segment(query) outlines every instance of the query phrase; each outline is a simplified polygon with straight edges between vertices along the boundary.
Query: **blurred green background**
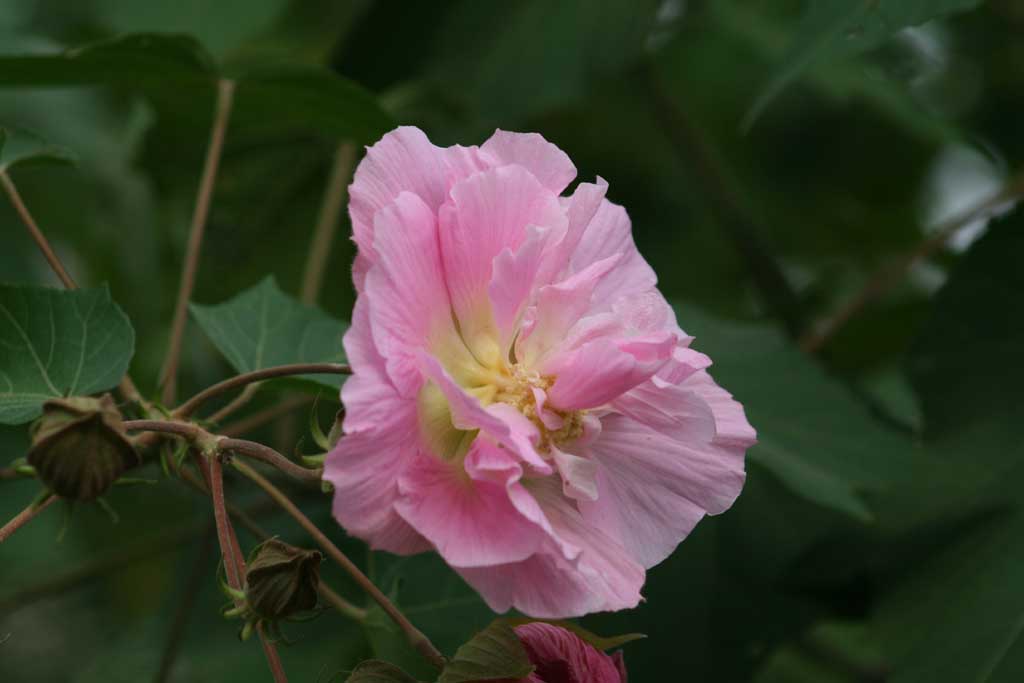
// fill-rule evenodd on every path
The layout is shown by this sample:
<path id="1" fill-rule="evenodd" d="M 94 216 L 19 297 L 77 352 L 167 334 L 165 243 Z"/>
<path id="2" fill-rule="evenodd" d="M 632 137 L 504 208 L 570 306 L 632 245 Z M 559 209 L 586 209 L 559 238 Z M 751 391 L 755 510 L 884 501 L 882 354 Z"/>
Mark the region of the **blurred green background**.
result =
<path id="1" fill-rule="evenodd" d="M 339 143 L 369 144 L 397 122 L 419 125 L 438 144 L 478 144 L 496 128 L 540 132 L 568 152 L 586 181 L 600 174 L 632 216 L 635 237 L 697 347 L 716 360 L 711 373 L 744 404 L 762 442 L 750 453 L 748 485 L 733 511 L 702 523 L 671 559 L 650 572 L 645 603 L 634 611 L 586 618 L 593 631 L 647 633 L 626 648 L 632 681 L 1013 682 L 1024 680 L 1024 466 L 1024 361 L 1024 221 L 1008 202 L 999 218 L 980 217 L 908 268 L 813 354 L 798 345 L 875 276 L 932 237 L 942 225 L 1012 183 L 1024 157 L 1024 4 L 1017 0 L 520 0 L 509 2 L 201 0 L 7 0 L 0 4 L 0 125 L 25 127 L 78 155 L 77 167 L 24 167 L 12 172 L 30 208 L 80 285 L 107 283 L 138 331 L 133 376 L 154 396 L 213 107 L 213 80 L 174 58 L 146 61 L 130 49 L 93 64 L 23 60 L 134 32 L 173 32 L 195 37 L 222 73 L 244 79 L 285 67 L 309 77 L 306 88 L 240 87 L 211 212 L 194 300 L 206 304 L 225 301 L 272 273 L 283 290 L 297 296 L 319 205 Z M 116 525 L 95 506 L 77 508 L 60 543 L 61 513 L 54 508 L 0 547 L 0 681 L 252 681 L 269 679 L 258 644 L 236 640 L 237 624 L 219 618 L 215 544 L 207 502 L 169 480 L 113 491 Z M 301 507 L 362 563 L 448 654 L 491 617 L 479 600 L 434 557 L 370 557 L 331 520 L 326 497 L 295 488 Z M 424 670 L 382 616 L 362 626 L 330 613 L 285 630 L 296 642 L 282 651 L 293 681 L 340 681 L 359 659 L 377 656 Z M 0 281 L 57 285 L 7 201 L 0 202 Z M 230 368 L 193 322 L 186 343 L 181 380 L 184 394 L 231 374 Z M 320 306 L 346 320 L 353 304 L 347 217 L 334 244 Z M 310 541 L 243 482 L 229 481 L 228 495 L 270 530 L 295 544 Z M 306 402 L 283 427 L 262 429 L 258 436 L 291 454 L 311 408 Z M 35 481 L 2 481 L 0 519 L 8 519 L 34 496 Z M 3 462 L 25 454 L 25 429 L 2 428 Z M 262 393 L 250 412 L 283 401 L 297 389 L 287 383 Z M 326 578 L 351 600 L 364 600 L 339 572 L 327 567 Z M 317 406 L 325 424 L 338 405 L 325 393 Z"/>

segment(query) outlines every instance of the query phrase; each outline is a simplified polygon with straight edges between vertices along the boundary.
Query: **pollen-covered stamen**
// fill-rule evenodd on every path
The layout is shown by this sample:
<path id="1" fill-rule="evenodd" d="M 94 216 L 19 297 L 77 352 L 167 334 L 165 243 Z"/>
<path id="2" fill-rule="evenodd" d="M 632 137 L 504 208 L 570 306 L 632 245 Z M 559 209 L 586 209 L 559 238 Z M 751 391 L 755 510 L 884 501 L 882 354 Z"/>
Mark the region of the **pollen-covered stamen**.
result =
<path id="1" fill-rule="evenodd" d="M 526 370 L 521 364 L 512 365 L 510 380 L 494 395 L 494 400 L 511 405 L 533 422 L 538 429 L 540 436 L 537 448 L 542 455 L 550 452 L 552 446 L 560 447 L 582 436 L 584 430 L 583 421 L 584 411 L 563 411 L 546 404 L 538 405 L 538 390 L 545 393 L 554 384 L 555 378 Z"/>

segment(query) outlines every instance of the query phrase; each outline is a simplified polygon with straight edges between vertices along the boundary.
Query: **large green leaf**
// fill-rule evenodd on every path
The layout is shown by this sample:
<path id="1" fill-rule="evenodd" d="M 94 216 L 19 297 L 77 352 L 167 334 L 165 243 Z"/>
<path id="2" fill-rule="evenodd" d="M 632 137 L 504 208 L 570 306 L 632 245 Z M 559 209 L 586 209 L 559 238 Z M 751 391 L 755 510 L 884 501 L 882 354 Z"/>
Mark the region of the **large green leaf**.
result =
<path id="1" fill-rule="evenodd" d="M 109 389 L 117 384 L 127 370 L 134 351 L 134 332 L 128 318 L 112 300 L 106 288 L 67 291 L 46 288 L 0 285 L 0 424 L 17 424 L 27 422 L 40 414 L 42 403 L 54 397 L 91 394 Z"/>
<path id="2" fill-rule="evenodd" d="M 997 515 L 966 536 L 946 540 L 938 556 L 924 559 L 918 569 L 903 576 L 886 595 L 877 615 L 884 642 L 893 660 L 895 682 L 938 681 L 968 681 L 984 683 L 1019 681 L 1024 675 L 1024 582 L 1020 581 L 1024 557 L 1024 512 L 1019 493 L 1024 483 L 1024 444 L 1021 439 L 1024 410 L 1019 391 L 1024 375 L 1019 353 L 1024 349 L 1024 314 L 1018 303 L 1024 296 L 1024 274 L 1017 263 L 1024 246 L 1024 214 L 1019 211 L 999 222 L 969 252 L 937 297 L 933 314 L 914 347 L 908 365 L 913 385 L 920 395 L 925 417 L 927 448 L 937 463 L 959 469 L 966 484 L 950 495 L 952 506 L 972 497 L 997 508 Z"/>
<path id="3" fill-rule="evenodd" d="M 199 43 L 190 36 L 152 33 L 129 35 L 80 47 L 57 55 L 10 56 L 0 57 L 0 87 L 28 87 L 107 84 L 139 90 L 161 105 L 170 107 L 174 114 L 195 121 L 206 121 L 211 115 L 214 89 L 218 80 L 227 77 L 238 83 L 230 130 L 237 132 L 261 131 L 269 128 L 314 130 L 336 138 L 345 138 L 370 143 L 394 126 L 394 122 L 366 90 L 326 69 L 296 66 L 223 71 Z"/>
<path id="4" fill-rule="evenodd" d="M 841 386 L 772 327 L 715 320 L 688 307 L 680 307 L 679 316 L 681 326 L 696 337 L 694 347 L 710 356 L 715 363 L 709 372 L 744 405 L 750 422 L 758 432 L 758 443 L 750 452 L 750 457 L 772 471 L 793 492 L 817 504 L 842 512 L 861 521 L 870 521 L 873 513 L 861 493 L 868 491 L 883 491 L 908 477 L 911 460 L 911 442 L 887 429 Z"/>
<path id="5" fill-rule="evenodd" d="M 480 681 L 518 679 L 524 678 L 532 672 L 534 668 L 527 655 L 526 651 L 513 630 L 512 626 L 502 620 L 497 620 L 459 648 L 438 679 L 438 683 L 471 683 Z"/>
<path id="6" fill-rule="evenodd" d="M 223 303 L 210 306 L 191 304 L 191 314 L 212 342 L 238 372 L 242 373 L 279 365 L 316 362 L 338 362 L 344 360 L 342 338 L 347 326 L 315 307 L 303 304 L 281 291 L 272 277 L 267 277 L 254 287 Z M 336 375 L 307 375 L 305 379 L 336 388 L 340 386 L 342 379 Z"/>
<path id="7" fill-rule="evenodd" d="M 16 166 L 47 164 L 69 164 L 75 162 L 75 157 L 69 150 L 48 143 L 40 137 L 23 130 L 8 128 L 0 128 L 0 172 L 4 172 Z"/>
<path id="8" fill-rule="evenodd" d="M 876 46 L 892 35 L 903 29 L 921 24 L 934 18 L 977 7 L 982 0 L 807 0 L 805 13 L 778 70 L 760 94 L 747 116 L 745 125 L 750 126 L 781 91 L 801 76 L 812 63 L 830 56 L 860 52 Z"/>

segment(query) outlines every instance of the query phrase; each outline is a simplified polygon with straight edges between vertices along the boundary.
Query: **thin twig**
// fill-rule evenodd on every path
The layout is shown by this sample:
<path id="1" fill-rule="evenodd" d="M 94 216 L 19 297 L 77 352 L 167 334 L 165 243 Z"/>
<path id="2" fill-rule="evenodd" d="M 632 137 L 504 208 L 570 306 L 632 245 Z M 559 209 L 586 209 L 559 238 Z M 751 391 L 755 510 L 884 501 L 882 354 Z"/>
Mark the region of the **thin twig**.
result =
<path id="1" fill-rule="evenodd" d="M 351 369 L 348 365 L 336 363 L 300 363 L 271 367 L 237 375 L 206 388 L 189 399 L 172 412 L 173 416 L 179 418 L 188 418 L 206 401 L 213 397 L 236 388 L 260 381 L 273 378 L 307 374 L 351 374 Z"/>
<path id="2" fill-rule="evenodd" d="M 245 387 L 236 397 L 213 413 L 209 417 L 205 418 L 207 422 L 218 424 L 228 417 L 247 405 L 258 392 L 260 387 L 260 383 L 254 383 Z"/>
<path id="3" fill-rule="evenodd" d="M 360 622 L 365 621 L 367 614 L 366 609 L 354 605 L 341 596 L 328 586 L 321 581 L 319 587 L 319 591 L 322 598 L 333 606 L 337 611 L 346 616 Z"/>
<path id="4" fill-rule="evenodd" d="M 34 502 L 20 512 L 0 529 L 0 544 L 5 541 L 24 525 L 28 523 L 57 500 L 57 496 L 51 494 L 46 498 L 40 502 Z"/>
<path id="5" fill-rule="evenodd" d="M 189 619 L 194 608 L 201 584 L 206 576 L 214 547 L 215 529 L 210 527 L 202 542 L 176 608 L 173 620 L 166 639 L 158 671 L 154 679 L 154 683 L 165 683 L 170 677 L 186 633 Z"/>
<path id="6" fill-rule="evenodd" d="M 220 431 L 224 436 L 238 436 L 254 430 L 277 418 L 312 402 L 313 398 L 306 395 L 301 395 L 288 398 L 278 403 L 224 426 Z"/>
<path id="7" fill-rule="evenodd" d="M 0 480 L 7 480 L 21 478 L 21 475 L 13 468 L 6 467 L 4 468 L 0 468 Z"/>
<path id="8" fill-rule="evenodd" d="M 219 543 L 227 580 L 232 589 L 239 591 L 244 590 L 245 578 L 245 565 L 228 514 L 224 494 L 222 469 L 219 457 L 211 457 L 209 461 L 209 485 Z M 258 634 L 274 679 L 275 683 L 287 683 L 287 677 L 284 672 L 275 646 L 266 636 L 262 628 L 258 628 Z M 236 606 L 240 606 L 240 600 L 236 600 Z"/>
<path id="9" fill-rule="evenodd" d="M 859 292 L 852 297 L 824 322 L 808 331 L 800 340 L 800 346 L 806 353 L 816 353 L 828 343 L 839 330 L 871 303 L 901 281 L 912 268 L 944 245 L 961 230 L 977 221 L 990 215 L 1008 202 L 1024 196 L 1024 172 L 1016 176 L 996 193 L 940 225 L 933 235 L 894 261 L 878 269 Z"/>
<path id="10" fill-rule="evenodd" d="M 356 147 L 350 143 L 341 143 L 337 149 L 311 242 L 304 272 L 301 294 L 301 299 L 304 303 L 313 304 L 318 298 L 334 238 L 344 203 L 347 185 L 355 159 Z"/>
<path id="11" fill-rule="evenodd" d="M 76 289 L 77 285 L 66 270 L 44 235 L 38 227 L 23 201 L 16 187 L 5 169 L 0 171 L 0 181 L 19 216 L 33 239 L 52 269 L 67 289 Z"/>
<path id="12" fill-rule="evenodd" d="M 238 453 L 263 462 L 298 480 L 312 482 L 319 482 L 322 474 L 322 469 L 309 469 L 290 460 L 275 450 L 257 442 L 231 438 L 219 438 L 217 443 L 221 451 Z"/>
<path id="13" fill-rule="evenodd" d="M 234 467 L 258 485 L 306 530 L 327 555 L 351 576 L 361 588 L 367 592 L 399 627 L 405 634 L 411 645 L 425 657 L 428 661 L 439 669 L 444 669 L 446 660 L 425 635 L 410 622 L 395 606 L 366 576 L 312 521 L 307 518 L 289 498 L 272 483 L 246 464 L 234 458 L 231 463 Z"/>
<path id="14" fill-rule="evenodd" d="M 176 394 L 177 372 L 187 315 L 187 309 L 194 287 L 205 227 L 233 100 L 235 82 L 222 78 L 218 83 L 216 105 L 213 124 L 191 224 L 189 237 L 175 309 L 168 348 L 161 379 L 163 387 L 162 396 L 164 404 L 173 403 Z"/>
<path id="15" fill-rule="evenodd" d="M 196 424 L 166 420 L 129 420 L 124 422 L 124 428 L 129 431 L 146 431 L 167 433 L 184 438 L 201 449 L 216 449 L 222 451 L 234 452 L 265 463 L 274 467 L 283 473 L 298 480 L 308 482 L 319 482 L 322 470 L 306 468 L 290 460 L 275 450 L 260 443 L 212 434 Z"/>

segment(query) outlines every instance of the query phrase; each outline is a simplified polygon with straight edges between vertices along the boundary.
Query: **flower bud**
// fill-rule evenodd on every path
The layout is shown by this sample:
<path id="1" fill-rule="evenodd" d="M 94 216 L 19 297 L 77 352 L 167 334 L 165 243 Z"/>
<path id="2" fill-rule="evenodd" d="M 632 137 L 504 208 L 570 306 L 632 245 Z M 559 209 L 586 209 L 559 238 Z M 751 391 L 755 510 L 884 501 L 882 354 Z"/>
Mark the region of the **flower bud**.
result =
<path id="1" fill-rule="evenodd" d="M 319 552 L 297 548 L 276 539 L 270 539 L 256 548 L 247 568 L 245 594 L 249 608 L 254 615 L 262 620 L 275 621 L 315 608 L 318 601 L 319 577 L 319 567 L 322 557 Z"/>
<path id="2" fill-rule="evenodd" d="M 121 417 L 111 396 L 107 394 L 99 398 L 78 397 L 48 400 L 43 407 L 43 414 L 32 426 L 32 444 L 27 460 L 35 469 L 40 479 L 59 496 L 71 500 L 90 501 L 104 494 L 126 469 L 139 463 L 139 458 L 125 431 Z"/>

